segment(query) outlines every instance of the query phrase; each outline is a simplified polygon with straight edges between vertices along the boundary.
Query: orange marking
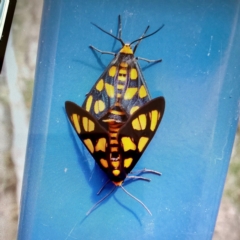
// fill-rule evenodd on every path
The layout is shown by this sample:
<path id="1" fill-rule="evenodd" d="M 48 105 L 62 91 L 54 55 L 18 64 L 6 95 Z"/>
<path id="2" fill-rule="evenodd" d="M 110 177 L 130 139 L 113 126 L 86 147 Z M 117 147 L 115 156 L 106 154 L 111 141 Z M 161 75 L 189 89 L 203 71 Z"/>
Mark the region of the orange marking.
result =
<path id="1" fill-rule="evenodd" d="M 115 139 L 111 139 L 110 142 L 111 146 L 113 144 L 118 144 L 118 141 Z"/>
<path id="2" fill-rule="evenodd" d="M 114 176 L 118 176 L 120 174 L 120 170 L 113 170 L 112 172 Z"/>
<path id="3" fill-rule="evenodd" d="M 112 181 L 112 183 L 116 186 L 121 186 L 123 182 L 124 181 L 116 182 Z"/>
<path id="4" fill-rule="evenodd" d="M 136 150 L 136 146 L 135 144 L 130 137 L 122 137 L 121 140 L 123 147 L 123 149 L 125 152 L 131 150 Z"/>
<path id="5" fill-rule="evenodd" d="M 108 164 L 107 160 L 103 159 L 102 157 L 100 160 L 101 165 L 105 168 L 108 168 Z"/>
<path id="6" fill-rule="evenodd" d="M 102 138 L 98 139 L 98 141 L 95 147 L 96 152 L 97 151 L 101 151 L 106 152 L 106 139 L 105 138 Z"/>
<path id="7" fill-rule="evenodd" d="M 130 166 L 133 160 L 133 158 L 126 158 L 128 159 L 124 159 L 124 167 L 127 168 Z"/>
<path id="8" fill-rule="evenodd" d="M 118 147 L 111 147 L 111 152 L 118 152 Z"/>
<path id="9" fill-rule="evenodd" d="M 129 65 L 125 62 L 121 62 L 120 65 L 122 67 L 127 68 L 128 66 Z"/>
<path id="10" fill-rule="evenodd" d="M 80 115 L 74 114 L 72 116 L 72 121 L 74 125 L 75 129 L 79 135 L 80 131 L 81 132 L 79 121 L 80 117 L 78 116 Z"/>
<path id="11" fill-rule="evenodd" d="M 112 166 L 116 168 L 118 168 L 120 163 L 119 161 L 111 161 Z"/>

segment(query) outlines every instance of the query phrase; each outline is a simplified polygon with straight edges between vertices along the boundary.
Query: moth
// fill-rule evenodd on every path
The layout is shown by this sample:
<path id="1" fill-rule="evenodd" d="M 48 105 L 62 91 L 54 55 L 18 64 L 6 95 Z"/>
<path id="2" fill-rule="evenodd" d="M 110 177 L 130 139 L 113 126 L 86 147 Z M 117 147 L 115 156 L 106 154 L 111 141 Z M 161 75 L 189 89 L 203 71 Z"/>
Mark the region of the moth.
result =
<path id="1" fill-rule="evenodd" d="M 90 45 L 90 48 L 102 54 L 110 54 L 114 56 L 113 60 L 110 63 L 105 70 L 100 76 L 88 94 L 83 104 L 83 108 L 94 116 L 99 119 L 106 115 L 110 108 L 117 104 L 126 112 L 126 118 L 124 119 L 117 114 L 115 117 L 116 121 L 124 121 L 140 107 L 146 103 L 151 99 L 145 80 L 138 62 L 138 60 L 146 61 L 149 63 L 158 63 L 162 61 L 161 59 L 151 60 L 140 57 L 135 57 L 134 55 L 139 45 L 142 40 L 153 35 L 162 29 L 164 25 L 163 25 L 151 34 L 145 35 L 149 28 L 149 25 L 141 37 L 129 43 L 124 43 L 121 36 L 122 34 L 122 29 L 121 18 L 119 15 L 119 24 L 118 37 L 117 37 L 101 28 L 95 24 L 92 24 L 102 31 L 120 42 L 122 46 L 119 52 L 115 53 L 106 51 L 102 51 Z M 135 42 L 137 44 L 132 47 Z"/>
<path id="2" fill-rule="evenodd" d="M 159 31 L 162 27 L 149 35 L 145 35 L 147 29 L 141 37 L 130 44 L 125 44 L 121 38 L 121 33 L 119 29 L 119 37 L 116 37 L 94 24 L 103 31 L 120 41 L 123 45 L 119 53 L 117 53 L 107 68 L 94 85 L 81 107 L 74 103 L 69 101 L 65 103 L 66 112 L 70 122 L 78 136 L 101 169 L 105 172 L 109 179 L 115 186 L 111 192 L 94 205 L 87 214 L 91 212 L 107 197 L 118 187 L 122 188 L 125 192 L 139 202 L 151 214 L 150 210 L 138 199 L 129 193 L 122 185 L 126 179 L 139 179 L 149 181 L 149 179 L 138 175 L 145 172 L 153 173 L 160 175 L 160 173 L 152 170 L 144 169 L 139 171 L 137 175 L 132 175 L 132 170 L 137 163 L 155 134 L 163 116 L 165 107 L 165 101 L 163 97 L 158 97 L 151 100 L 142 73 L 135 57 L 134 53 L 141 40 L 154 34 Z M 132 50 L 131 46 L 135 41 L 137 43 Z M 158 62 L 161 60 L 146 60 L 152 62 Z"/>

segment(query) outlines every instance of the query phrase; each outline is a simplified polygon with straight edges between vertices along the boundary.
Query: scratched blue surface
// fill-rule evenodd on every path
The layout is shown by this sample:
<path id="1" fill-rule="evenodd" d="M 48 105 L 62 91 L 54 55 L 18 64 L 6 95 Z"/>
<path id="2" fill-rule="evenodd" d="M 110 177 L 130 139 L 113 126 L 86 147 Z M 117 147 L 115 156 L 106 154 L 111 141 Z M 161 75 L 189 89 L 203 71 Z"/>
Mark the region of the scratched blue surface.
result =
<path id="1" fill-rule="evenodd" d="M 142 0 L 120 1 L 54 1 L 46 0 L 44 5 L 36 75 L 23 190 L 18 240 L 73 239 L 207 239 L 211 239 L 213 232 L 237 125 L 238 117 L 238 106 L 240 91 L 239 44 L 240 40 L 239 1 L 234 0 L 228 1 L 146 1 Z M 113 34 L 117 34 L 117 17 L 120 13 L 122 17 L 124 41 L 130 42 L 138 38 L 149 24 L 152 32 L 164 23 L 165 27 L 157 34 L 141 42 L 136 55 L 151 59 L 162 58 L 164 62 L 150 66 L 144 62 L 140 62 L 150 92 L 153 97 L 163 95 L 166 100 L 166 110 L 161 124 L 154 138 L 135 168 L 140 169 L 145 167 L 161 171 L 163 176 L 144 175 L 151 178 L 151 182 L 136 181 L 125 185 L 126 189 L 145 203 L 154 215 L 149 215 L 143 207 L 119 189 L 85 219 L 85 214 L 100 198 L 110 190 L 111 184 L 106 188 L 100 197 L 95 194 L 106 180 L 105 174 L 95 166 L 94 161 L 77 138 L 68 121 L 64 109 L 64 101 L 69 100 L 81 105 L 87 93 L 110 61 L 112 56 L 95 54 L 87 47 L 91 44 L 100 49 L 108 51 L 117 51 L 120 47 L 119 43 L 90 24 L 94 22 Z"/>

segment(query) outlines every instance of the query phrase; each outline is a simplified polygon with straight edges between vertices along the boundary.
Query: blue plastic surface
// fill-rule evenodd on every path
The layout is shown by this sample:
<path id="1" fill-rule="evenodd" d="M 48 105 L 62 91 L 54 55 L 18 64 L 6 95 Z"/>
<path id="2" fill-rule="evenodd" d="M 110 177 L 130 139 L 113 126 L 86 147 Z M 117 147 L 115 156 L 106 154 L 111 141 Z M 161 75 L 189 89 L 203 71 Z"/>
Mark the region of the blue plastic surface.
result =
<path id="1" fill-rule="evenodd" d="M 22 198 L 21 211 L 18 240 L 75 239 L 202 239 L 211 239 L 213 231 L 227 171 L 239 115 L 240 77 L 239 59 L 240 53 L 240 34 L 239 11 L 240 2 L 236 0 L 202 1 L 146 1 L 142 0 L 120 1 L 54 1 L 46 0 L 44 5 L 35 84 Z M 121 13 L 123 26 L 123 39 L 130 42 L 140 37 L 148 24 L 152 32 L 164 23 L 165 27 L 157 34 L 142 41 L 135 55 L 151 59 L 162 58 L 164 62 L 150 66 L 144 62 L 140 62 L 150 92 L 153 97 L 164 95 L 166 102 L 165 114 L 157 132 L 135 169 L 149 168 L 162 172 L 162 176 L 144 175 L 151 178 L 152 182 L 136 181 L 125 185 L 126 189 L 145 203 L 154 215 L 149 215 L 143 207 L 119 189 L 86 218 L 85 213 L 113 186 L 108 186 L 99 198 L 96 194 L 106 180 L 104 173 L 95 165 L 94 161 L 77 137 L 69 123 L 64 108 L 64 101 L 69 100 L 81 105 L 87 93 L 113 57 L 112 56 L 95 54 L 88 48 L 90 44 L 102 50 L 117 51 L 120 47 L 119 43 L 89 23 L 93 22 L 116 35 L 117 32 L 117 16 Z"/>

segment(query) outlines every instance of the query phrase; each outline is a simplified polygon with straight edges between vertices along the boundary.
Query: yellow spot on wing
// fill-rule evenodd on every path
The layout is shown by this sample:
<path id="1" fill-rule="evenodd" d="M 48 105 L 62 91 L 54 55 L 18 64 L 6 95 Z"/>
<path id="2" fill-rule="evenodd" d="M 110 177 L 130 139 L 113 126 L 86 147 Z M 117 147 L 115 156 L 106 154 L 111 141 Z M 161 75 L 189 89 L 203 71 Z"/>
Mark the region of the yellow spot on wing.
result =
<path id="1" fill-rule="evenodd" d="M 114 77 L 116 73 L 116 68 L 117 70 L 116 66 L 112 66 L 109 70 L 109 75 L 110 77 Z"/>
<path id="2" fill-rule="evenodd" d="M 139 152 L 142 152 L 143 149 L 146 145 L 149 140 L 149 138 L 147 137 L 141 137 L 138 144 L 138 148 Z"/>
<path id="3" fill-rule="evenodd" d="M 90 110 L 93 98 L 93 97 L 94 96 L 90 95 L 87 100 L 86 105 L 86 111 L 88 111 L 89 113 Z"/>
<path id="4" fill-rule="evenodd" d="M 145 114 L 142 114 L 137 117 L 139 118 L 136 118 L 132 121 L 132 125 L 133 129 L 138 130 L 145 130 L 147 123 L 147 119 Z"/>
<path id="5" fill-rule="evenodd" d="M 142 85 L 139 90 L 139 97 L 142 98 L 146 97 L 147 96 L 147 92 L 145 87 L 143 86 L 145 85 Z"/>
<path id="6" fill-rule="evenodd" d="M 94 152 L 94 148 L 91 140 L 89 139 L 85 139 L 84 142 L 89 151 L 92 153 Z"/>
<path id="7" fill-rule="evenodd" d="M 100 112 L 104 110 L 105 108 L 105 103 L 101 100 L 97 101 L 99 102 L 99 110 Z"/>
<path id="8" fill-rule="evenodd" d="M 132 121 L 132 125 L 133 129 L 137 130 L 141 130 L 141 126 L 138 118 L 136 118 Z"/>
<path id="9" fill-rule="evenodd" d="M 118 176 L 120 174 L 120 170 L 113 170 L 112 172 L 114 176 Z"/>
<path id="10" fill-rule="evenodd" d="M 104 82 L 102 78 L 96 85 L 96 89 L 99 91 L 103 91 L 102 90 L 104 86 Z"/>
<path id="11" fill-rule="evenodd" d="M 153 110 L 151 113 L 151 123 L 150 127 L 151 131 L 154 131 L 156 127 L 158 119 L 158 111 L 157 110 Z"/>
<path id="12" fill-rule="evenodd" d="M 130 112 L 131 116 L 138 108 L 139 110 L 139 106 L 135 106 L 131 108 Z"/>
<path id="13" fill-rule="evenodd" d="M 95 123 L 93 121 L 89 120 L 89 124 L 88 129 L 89 132 L 94 131 L 95 127 Z"/>
<path id="14" fill-rule="evenodd" d="M 95 127 L 95 123 L 86 117 L 83 117 L 82 119 L 82 123 L 85 131 L 88 132 L 94 131 Z"/>
<path id="15" fill-rule="evenodd" d="M 139 114 L 139 119 L 142 131 L 143 130 L 146 128 L 147 120 L 147 119 L 145 114 L 141 114 L 140 116 Z"/>
<path id="16" fill-rule="evenodd" d="M 107 160 L 103 159 L 102 157 L 100 160 L 101 165 L 105 168 L 108 168 L 108 164 Z"/>
<path id="17" fill-rule="evenodd" d="M 131 80 L 136 80 L 138 76 L 138 74 L 136 68 L 132 68 L 130 72 L 130 76 Z"/>
<path id="18" fill-rule="evenodd" d="M 98 141 L 95 147 L 95 151 L 101 151 L 105 152 L 106 150 L 106 139 L 105 138 L 102 138 L 98 139 Z"/>
<path id="19" fill-rule="evenodd" d="M 138 89 L 139 88 L 128 88 L 125 93 L 124 98 L 125 100 L 129 100 L 133 98 L 136 93 Z"/>
<path id="20" fill-rule="evenodd" d="M 105 108 L 105 103 L 101 100 L 99 100 L 95 102 L 94 107 L 94 111 L 97 115 L 100 111 L 101 113 Z"/>
<path id="21" fill-rule="evenodd" d="M 114 96 L 114 92 L 115 94 L 114 90 L 114 86 L 110 84 L 106 83 L 105 82 L 105 87 L 107 94 L 110 98 L 113 98 Z"/>
<path id="22" fill-rule="evenodd" d="M 75 114 L 72 114 L 72 121 L 76 131 L 78 132 L 76 133 L 80 134 L 81 131 L 79 123 L 79 117 L 80 119 L 79 115 Z"/>
<path id="23" fill-rule="evenodd" d="M 111 161 L 112 166 L 116 168 L 118 168 L 120 163 L 119 161 Z"/>
<path id="24" fill-rule="evenodd" d="M 133 160 L 133 158 L 126 158 L 128 159 L 124 159 L 124 167 L 127 168 L 130 166 Z"/>
<path id="25" fill-rule="evenodd" d="M 121 140 L 123 147 L 123 148 L 125 152 L 129 150 L 136 150 L 136 146 L 134 142 L 132 141 L 130 137 L 122 137 Z"/>
<path id="26" fill-rule="evenodd" d="M 87 117 L 83 117 L 82 119 L 82 123 L 85 131 L 87 132 L 88 130 L 88 118 Z"/>

